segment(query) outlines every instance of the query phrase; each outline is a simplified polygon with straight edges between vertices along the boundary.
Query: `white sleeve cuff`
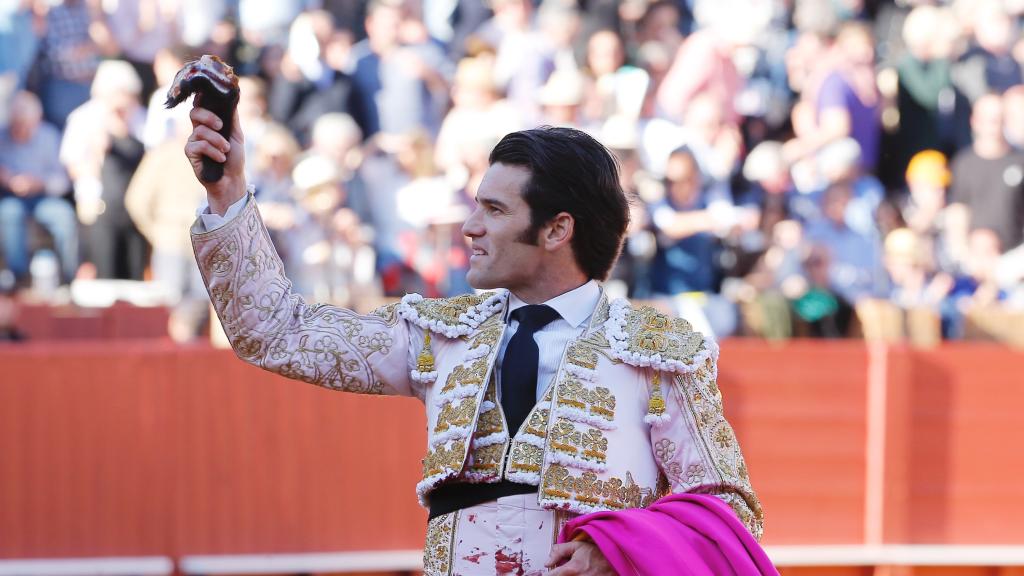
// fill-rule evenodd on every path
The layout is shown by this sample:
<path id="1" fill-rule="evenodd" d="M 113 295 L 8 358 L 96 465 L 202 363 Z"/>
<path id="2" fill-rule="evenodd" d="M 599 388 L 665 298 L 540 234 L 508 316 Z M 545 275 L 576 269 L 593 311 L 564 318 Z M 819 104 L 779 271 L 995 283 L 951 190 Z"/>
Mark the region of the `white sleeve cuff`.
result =
<path id="1" fill-rule="evenodd" d="M 206 233 L 211 232 L 227 224 L 241 213 L 247 204 L 249 198 L 254 192 L 254 187 L 251 185 L 247 187 L 247 193 L 241 198 L 231 205 L 223 216 L 210 212 L 208 201 L 204 199 L 197 210 L 197 216 L 201 225 L 201 230 L 196 231 L 200 233 Z"/>

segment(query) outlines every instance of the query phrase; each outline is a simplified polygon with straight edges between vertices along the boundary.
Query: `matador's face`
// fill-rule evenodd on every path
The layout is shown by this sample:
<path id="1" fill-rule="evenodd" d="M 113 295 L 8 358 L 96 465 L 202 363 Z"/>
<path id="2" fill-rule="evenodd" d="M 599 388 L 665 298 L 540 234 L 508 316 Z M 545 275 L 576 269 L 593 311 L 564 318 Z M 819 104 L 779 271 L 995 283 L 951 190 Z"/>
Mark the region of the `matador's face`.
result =
<path id="1" fill-rule="evenodd" d="M 521 192 L 531 176 L 529 170 L 523 167 L 496 163 L 489 168 L 480 185 L 476 198 L 477 206 L 463 226 L 463 233 L 471 239 L 472 252 L 467 280 L 472 287 L 480 289 L 506 288 L 517 293 L 536 284 L 541 275 L 543 250 L 524 236 L 530 228 L 530 210 Z"/>

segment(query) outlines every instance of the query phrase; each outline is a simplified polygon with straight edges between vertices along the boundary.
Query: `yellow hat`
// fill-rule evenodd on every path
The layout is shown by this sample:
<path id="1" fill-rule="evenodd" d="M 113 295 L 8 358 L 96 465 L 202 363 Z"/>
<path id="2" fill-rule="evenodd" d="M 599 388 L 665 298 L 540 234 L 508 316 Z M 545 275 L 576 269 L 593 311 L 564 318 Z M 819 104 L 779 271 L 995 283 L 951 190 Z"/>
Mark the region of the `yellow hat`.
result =
<path id="1" fill-rule="evenodd" d="M 949 186 L 951 177 L 945 156 L 940 152 L 933 150 L 925 150 L 914 155 L 908 164 L 905 176 L 907 182 L 920 182 L 942 187 Z"/>

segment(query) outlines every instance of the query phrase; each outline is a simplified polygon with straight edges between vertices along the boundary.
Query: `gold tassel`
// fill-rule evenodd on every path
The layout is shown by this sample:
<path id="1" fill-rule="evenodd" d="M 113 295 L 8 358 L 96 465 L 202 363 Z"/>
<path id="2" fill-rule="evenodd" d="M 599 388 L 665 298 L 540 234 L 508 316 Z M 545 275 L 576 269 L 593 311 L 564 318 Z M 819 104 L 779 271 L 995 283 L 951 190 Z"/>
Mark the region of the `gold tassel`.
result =
<path id="1" fill-rule="evenodd" d="M 651 394 L 649 399 L 648 416 L 658 419 L 664 418 L 666 410 L 666 405 L 661 393 L 660 382 L 660 372 L 656 371 L 653 378 Z"/>
<path id="2" fill-rule="evenodd" d="M 424 374 L 435 371 L 435 361 L 431 347 L 431 334 L 429 330 L 425 331 L 424 346 L 417 359 L 417 371 Z"/>

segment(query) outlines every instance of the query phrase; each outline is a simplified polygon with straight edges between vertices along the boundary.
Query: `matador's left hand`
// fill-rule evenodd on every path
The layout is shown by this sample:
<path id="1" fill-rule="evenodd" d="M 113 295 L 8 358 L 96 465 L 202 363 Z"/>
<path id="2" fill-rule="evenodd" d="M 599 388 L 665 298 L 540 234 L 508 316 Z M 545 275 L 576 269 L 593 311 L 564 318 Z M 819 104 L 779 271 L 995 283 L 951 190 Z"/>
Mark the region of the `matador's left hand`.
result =
<path id="1" fill-rule="evenodd" d="M 600 550 L 592 541 L 574 541 L 554 545 L 546 565 L 551 571 L 546 574 L 550 576 L 617 576 L 615 571 Z"/>

